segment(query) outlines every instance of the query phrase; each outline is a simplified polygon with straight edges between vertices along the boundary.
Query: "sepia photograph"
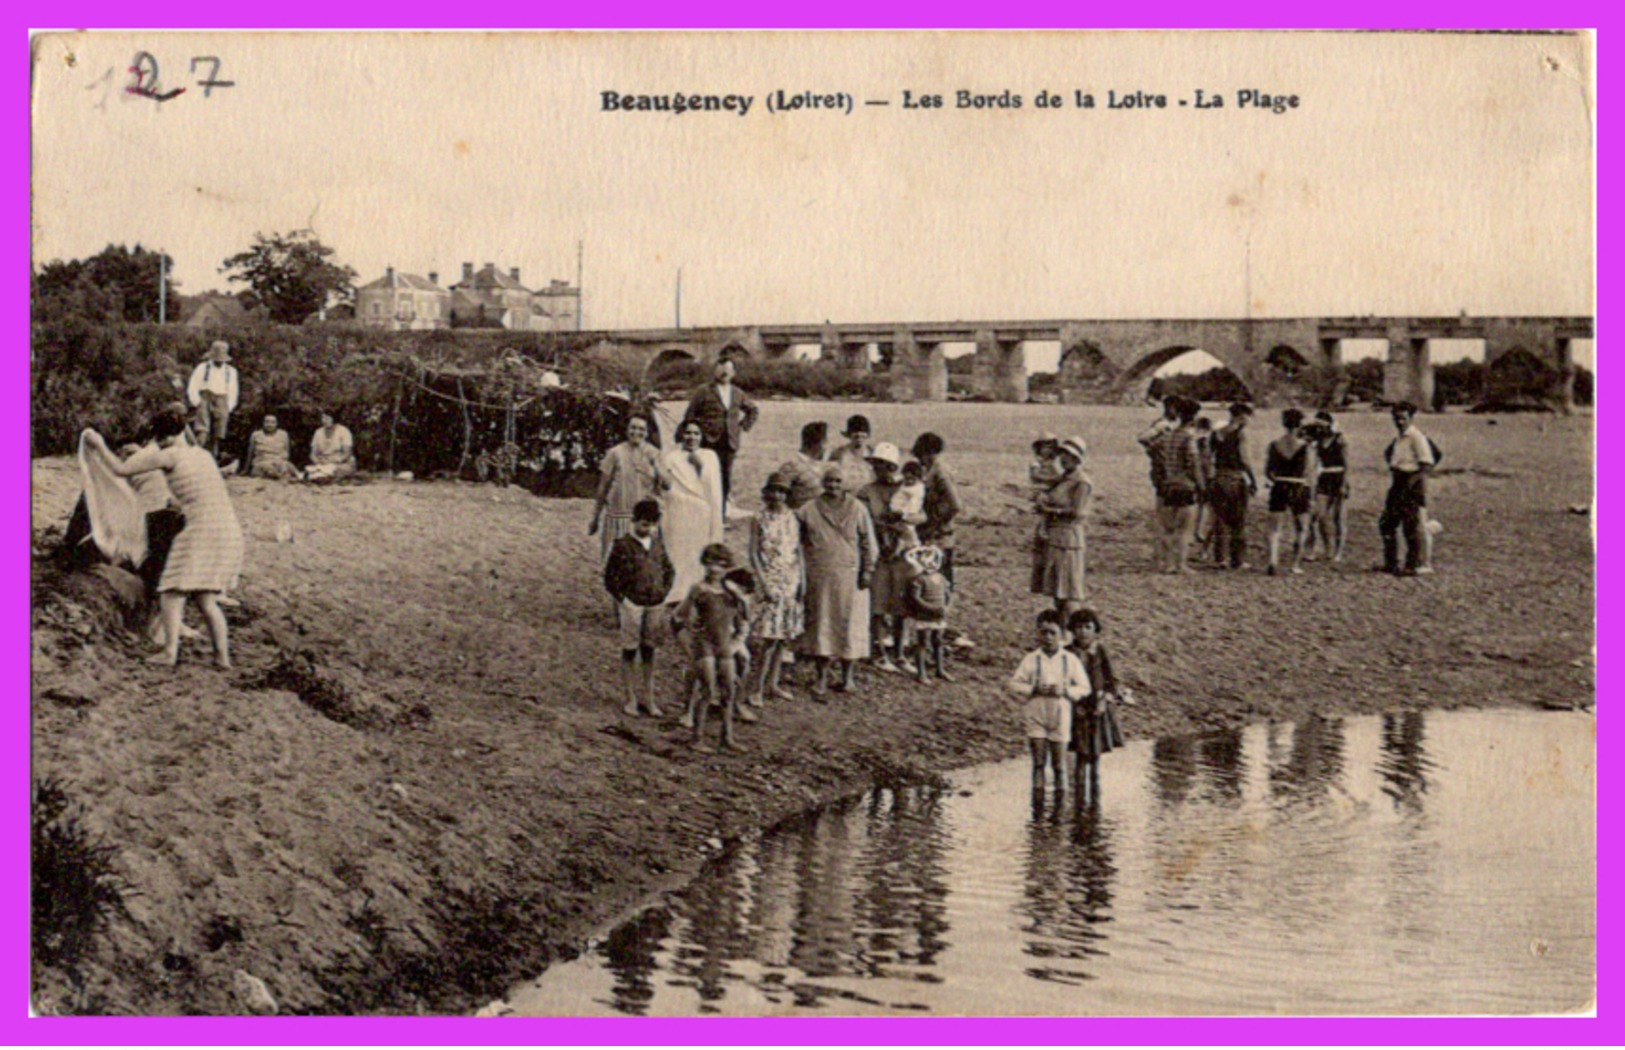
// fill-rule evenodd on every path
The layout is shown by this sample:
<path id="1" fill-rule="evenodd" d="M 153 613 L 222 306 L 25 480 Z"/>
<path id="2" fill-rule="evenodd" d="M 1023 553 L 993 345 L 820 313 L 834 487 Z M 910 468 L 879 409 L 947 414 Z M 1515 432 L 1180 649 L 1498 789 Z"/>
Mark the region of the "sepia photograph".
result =
<path id="1" fill-rule="evenodd" d="M 29 994 L 34 1015 L 544 1018 L 1440 1018 L 1591 1016 L 1597 997 L 1595 34 L 1584 31 L 196 31 L 48 31 L 31 35 Z"/>

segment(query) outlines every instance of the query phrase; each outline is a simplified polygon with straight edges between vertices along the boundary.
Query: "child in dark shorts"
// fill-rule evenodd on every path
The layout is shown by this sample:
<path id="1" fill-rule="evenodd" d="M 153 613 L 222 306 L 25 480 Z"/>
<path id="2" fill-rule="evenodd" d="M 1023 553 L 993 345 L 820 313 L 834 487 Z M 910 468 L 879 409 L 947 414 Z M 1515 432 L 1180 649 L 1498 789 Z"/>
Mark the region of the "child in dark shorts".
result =
<path id="1" fill-rule="evenodd" d="M 652 717 L 661 713 L 654 701 L 652 681 L 655 652 L 659 643 L 666 599 L 676 574 L 658 531 L 662 508 L 654 499 L 644 499 L 633 507 L 631 532 L 615 539 L 605 564 L 604 585 L 616 604 L 625 700 L 624 714 L 636 716 L 640 709 L 638 686 L 641 678 L 643 706 Z"/>

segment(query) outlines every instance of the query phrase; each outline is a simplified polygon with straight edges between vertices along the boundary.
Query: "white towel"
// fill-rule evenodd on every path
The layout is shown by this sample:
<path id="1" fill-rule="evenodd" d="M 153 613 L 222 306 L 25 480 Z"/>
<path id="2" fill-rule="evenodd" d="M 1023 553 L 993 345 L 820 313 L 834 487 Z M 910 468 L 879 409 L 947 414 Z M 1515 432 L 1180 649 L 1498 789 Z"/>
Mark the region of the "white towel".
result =
<path id="1" fill-rule="evenodd" d="M 93 431 L 88 429 L 81 433 L 78 455 L 93 540 L 106 558 L 115 565 L 127 560 L 138 568 L 144 560 L 147 549 L 145 512 L 135 491 L 125 479 L 114 473 L 110 461 L 86 440 Z"/>

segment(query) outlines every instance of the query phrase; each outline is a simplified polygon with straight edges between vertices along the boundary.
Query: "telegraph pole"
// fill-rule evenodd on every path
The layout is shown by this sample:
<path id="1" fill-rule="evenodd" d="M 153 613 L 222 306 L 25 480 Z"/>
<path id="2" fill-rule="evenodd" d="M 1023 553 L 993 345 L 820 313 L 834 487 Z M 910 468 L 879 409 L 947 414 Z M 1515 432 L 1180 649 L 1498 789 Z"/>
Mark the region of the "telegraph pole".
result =
<path id="1" fill-rule="evenodd" d="M 583 299 L 584 295 L 582 283 L 583 263 L 584 241 L 578 239 L 577 274 L 577 305 L 576 328 L 578 332 L 582 330 Z"/>
<path id="2" fill-rule="evenodd" d="M 161 325 L 166 323 L 167 278 L 166 265 L 166 255 L 161 249 L 158 254 L 160 259 L 159 274 L 159 290 L 158 323 Z"/>
<path id="3" fill-rule="evenodd" d="M 675 327 L 681 330 L 681 308 L 682 286 L 682 270 L 680 266 L 677 271 L 676 280 L 675 313 Z"/>

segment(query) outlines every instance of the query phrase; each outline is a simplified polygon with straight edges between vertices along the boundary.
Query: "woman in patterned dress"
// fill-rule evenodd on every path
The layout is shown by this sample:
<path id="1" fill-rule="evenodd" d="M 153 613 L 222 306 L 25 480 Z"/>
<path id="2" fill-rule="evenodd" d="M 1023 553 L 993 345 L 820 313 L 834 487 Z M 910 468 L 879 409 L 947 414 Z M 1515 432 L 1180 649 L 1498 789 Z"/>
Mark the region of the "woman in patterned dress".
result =
<path id="1" fill-rule="evenodd" d="M 185 415 L 168 410 L 155 417 L 150 428 L 159 447 L 145 449 L 123 460 L 111 451 L 99 434 L 90 435 L 90 443 L 107 458 L 114 473 L 128 477 L 161 468 L 174 498 L 185 517 L 185 525 L 173 541 L 158 588 L 165 651 L 151 657 L 152 662 L 173 666 L 177 663 L 183 610 L 189 598 L 198 606 L 208 624 L 219 667 L 231 668 L 227 625 L 218 600 L 235 585 L 242 566 L 244 546 L 242 533 L 222 476 L 212 456 L 205 449 L 184 443 Z"/>
<path id="2" fill-rule="evenodd" d="M 787 503 L 792 486 L 789 477 L 776 473 L 767 480 L 762 492 L 765 509 L 754 517 L 750 531 L 749 560 L 758 584 L 750 632 L 751 638 L 762 643 L 757 660 L 758 674 L 747 702 L 754 707 L 763 707 L 764 692 L 783 700 L 792 696 L 780 686 L 780 667 L 788 644 L 801 636 L 804 629 L 805 568 L 801 548 L 801 525 Z"/>
<path id="3" fill-rule="evenodd" d="M 635 415 L 627 422 L 627 439 L 606 452 L 600 465 L 601 479 L 588 535 L 601 534 L 601 566 L 606 563 L 615 540 L 631 531 L 632 510 L 642 499 L 657 498 L 660 493 L 656 467 L 659 450 L 649 442 L 650 426 L 646 419 Z"/>

